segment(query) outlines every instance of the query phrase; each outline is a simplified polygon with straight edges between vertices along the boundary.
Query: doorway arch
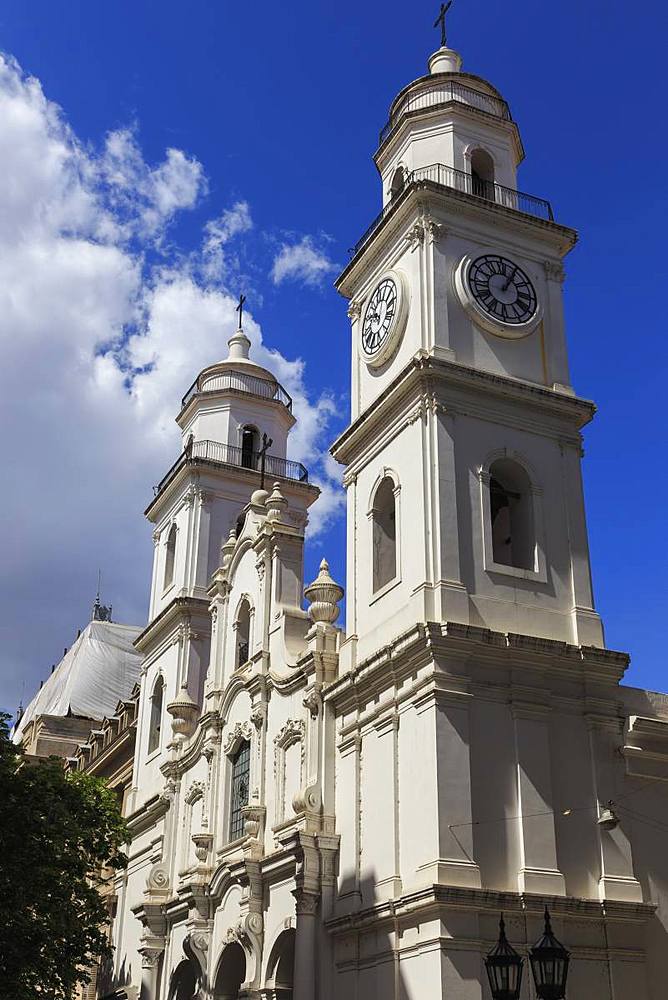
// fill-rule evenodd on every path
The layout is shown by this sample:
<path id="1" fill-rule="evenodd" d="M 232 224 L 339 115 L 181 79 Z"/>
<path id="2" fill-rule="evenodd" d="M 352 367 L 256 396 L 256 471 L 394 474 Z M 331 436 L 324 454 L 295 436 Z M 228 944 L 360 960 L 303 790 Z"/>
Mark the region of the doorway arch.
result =
<path id="1" fill-rule="evenodd" d="M 240 988 L 246 977 L 246 957 L 243 948 L 236 942 L 231 942 L 223 950 L 219 964 L 214 987 L 214 1000 L 238 1000 Z"/>

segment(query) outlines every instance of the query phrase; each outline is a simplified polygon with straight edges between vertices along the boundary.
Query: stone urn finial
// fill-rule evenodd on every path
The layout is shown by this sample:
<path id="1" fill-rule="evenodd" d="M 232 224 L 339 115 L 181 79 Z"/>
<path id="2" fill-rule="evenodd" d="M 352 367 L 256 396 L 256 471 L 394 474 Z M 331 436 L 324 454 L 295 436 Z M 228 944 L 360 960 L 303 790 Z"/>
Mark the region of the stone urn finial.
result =
<path id="1" fill-rule="evenodd" d="M 332 578 L 329 571 L 329 564 L 324 558 L 320 565 L 320 571 L 315 581 L 305 588 L 304 593 L 306 599 L 310 605 L 308 612 L 311 619 L 315 624 L 320 623 L 332 625 L 336 622 L 340 611 L 337 603 L 344 597 L 344 591 Z"/>
<path id="2" fill-rule="evenodd" d="M 167 705 L 167 711 L 172 717 L 172 723 L 173 743 L 177 745 L 181 744 L 193 734 L 199 713 L 198 705 L 191 697 L 185 687 L 181 687 L 175 700 Z"/>
<path id="3" fill-rule="evenodd" d="M 266 504 L 269 520 L 281 520 L 283 513 L 288 509 L 288 502 L 282 493 L 278 482 L 274 482 L 271 495 L 267 499 Z"/>

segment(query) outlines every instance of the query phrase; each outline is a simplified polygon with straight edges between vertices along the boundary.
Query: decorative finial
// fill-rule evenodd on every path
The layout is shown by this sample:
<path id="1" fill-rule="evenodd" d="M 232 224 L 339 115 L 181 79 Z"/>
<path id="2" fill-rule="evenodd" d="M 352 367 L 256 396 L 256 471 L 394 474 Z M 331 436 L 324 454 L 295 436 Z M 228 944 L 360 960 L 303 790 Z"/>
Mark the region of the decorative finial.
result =
<path id="1" fill-rule="evenodd" d="M 239 313 L 238 330 L 243 330 L 243 311 L 244 305 L 246 301 L 246 297 L 244 294 L 240 294 L 239 299 L 239 303 L 235 310 Z"/>
<path id="2" fill-rule="evenodd" d="M 448 0 L 447 4 L 441 2 L 439 15 L 434 23 L 434 29 L 440 25 L 441 33 L 441 47 L 446 49 L 447 45 L 446 20 L 446 16 L 453 3 L 453 0 Z"/>
<path id="3" fill-rule="evenodd" d="M 305 588 L 304 594 L 310 605 L 308 612 L 311 619 L 314 623 L 324 623 L 332 626 L 337 620 L 339 613 L 338 602 L 344 597 L 344 591 L 332 578 L 329 571 L 329 564 L 324 558 L 320 565 L 320 571 L 315 581 Z"/>
<path id="4" fill-rule="evenodd" d="M 273 483 L 273 490 L 267 501 L 267 510 L 269 520 L 281 520 L 282 515 L 288 507 L 288 501 L 282 494 L 279 482 Z"/>
<path id="5" fill-rule="evenodd" d="M 98 621 L 111 622 L 112 606 L 106 606 L 102 605 L 100 596 L 101 590 L 101 570 L 98 570 L 98 578 L 96 598 L 92 610 L 92 621 Z"/>

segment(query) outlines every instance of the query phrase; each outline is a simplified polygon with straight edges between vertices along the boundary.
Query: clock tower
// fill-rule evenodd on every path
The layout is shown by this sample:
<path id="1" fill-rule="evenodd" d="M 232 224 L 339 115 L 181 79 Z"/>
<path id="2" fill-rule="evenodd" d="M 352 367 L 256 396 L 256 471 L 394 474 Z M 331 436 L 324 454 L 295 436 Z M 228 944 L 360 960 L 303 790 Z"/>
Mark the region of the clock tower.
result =
<path id="1" fill-rule="evenodd" d="M 519 191 L 516 172 L 525 155 L 519 129 L 503 96 L 488 82 L 463 70 L 460 55 L 443 45 L 429 60 L 427 73 L 404 88 L 393 102 L 374 157 L 382 187 L 382 210 L 355 247 L 336 287 L 348 299 L 352 330 L 352 423 L 334 444 L 333 455 L 344 465 L 348 504 L 347 652 L 353 663 L 378 649 L 391 621 L 395 635 L 419 621 L 450 622 L 588 646 L 604 646 L 602 624 L 594 608 L 581 475 L 582 430 L 596 412 L 592 402 L 577 397 L 570 383 L 563 315 L 563 260 L 576 243 L 576 232 L 556 220 L 549 201 Z"/>

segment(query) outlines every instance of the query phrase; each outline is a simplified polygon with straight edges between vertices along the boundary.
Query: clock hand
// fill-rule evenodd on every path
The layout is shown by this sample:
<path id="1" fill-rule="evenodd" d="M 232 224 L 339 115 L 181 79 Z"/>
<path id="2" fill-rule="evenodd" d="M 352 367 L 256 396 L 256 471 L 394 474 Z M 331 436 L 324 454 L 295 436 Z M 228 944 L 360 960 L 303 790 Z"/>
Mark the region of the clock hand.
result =
<path id="1" fill-rule="evenodd" d="M 520 266 L 516 265 L 505 283 L 502 288 L 502 291 L 505 292 L 507 291 L 511 282 L 518 270 Z"/>

